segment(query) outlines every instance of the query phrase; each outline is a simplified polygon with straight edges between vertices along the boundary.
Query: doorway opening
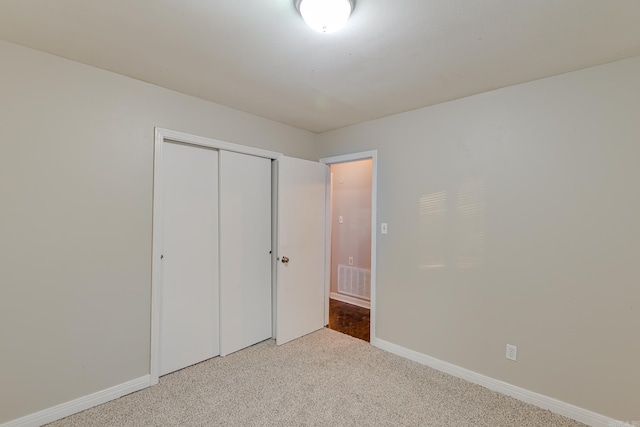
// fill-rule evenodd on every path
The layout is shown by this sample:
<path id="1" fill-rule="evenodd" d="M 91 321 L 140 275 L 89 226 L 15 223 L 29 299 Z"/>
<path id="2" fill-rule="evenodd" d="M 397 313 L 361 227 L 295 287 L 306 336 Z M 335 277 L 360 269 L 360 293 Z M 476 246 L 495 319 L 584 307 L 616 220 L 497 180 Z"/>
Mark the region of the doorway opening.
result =
<path id="1" fill-rule="evenodd" d="M 328 328 L 371 342 L 372 274 L 375 270 L 375 259 L 372 255 L 372 239 L 375 229 L 373 210 L 373 157 L 368 158 L 357 158 L 349 161 L 331 162 L 332 158 L 322 160 L 330 166 L 330 176 L 328 206 L 329 229 L 328 233 L 329 269 L 328 302 Z"/>

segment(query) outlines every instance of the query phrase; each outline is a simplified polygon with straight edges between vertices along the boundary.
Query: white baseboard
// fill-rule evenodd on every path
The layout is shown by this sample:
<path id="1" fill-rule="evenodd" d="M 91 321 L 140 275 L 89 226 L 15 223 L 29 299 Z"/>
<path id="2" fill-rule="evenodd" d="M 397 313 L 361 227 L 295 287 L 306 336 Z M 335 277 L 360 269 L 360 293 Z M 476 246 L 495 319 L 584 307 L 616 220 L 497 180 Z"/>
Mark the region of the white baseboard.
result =
<path id="1" fill-rule="evenodd" d="M 368 309 L 370 309 L 370 302 L 365 300 L 333 292 L 330 292 L 330 298 L 336 300 Z"/>
<path id="2" fill-rule="evenodd" d="M 123 383 L 98 392 L 87 395 L 23 417 L 1 424 L 0 427 L 37 427 L 42 425 L 65 417 L 115 399 L 142 389 L 151 386 L 150 375 L 149 375 Z"/>
<path id="3" fill-rule="evenodd" d="M 468 381 L 541 408 L 594 427 L 608 427 L 612 426 L 621 427 L 631 425 L 565 402 L 515 386 L 510 384 L 469 370 L 458 366 L 406 348 L 375 337 L 370 344 L 386 351 L 433 368 L 437 370 Z"/>

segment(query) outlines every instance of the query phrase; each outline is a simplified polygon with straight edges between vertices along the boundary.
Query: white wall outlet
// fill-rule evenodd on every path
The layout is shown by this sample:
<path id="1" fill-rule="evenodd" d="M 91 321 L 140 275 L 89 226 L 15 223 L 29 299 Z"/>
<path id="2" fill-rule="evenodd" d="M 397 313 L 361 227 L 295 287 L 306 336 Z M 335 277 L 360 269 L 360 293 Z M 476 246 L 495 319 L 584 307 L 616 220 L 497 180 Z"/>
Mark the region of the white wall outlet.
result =
<path id="1" fill-rule="evenodd" d="M 354 259 L 353 257 L 349 257 L 348 260 L 348 264 L 350 265 L 354 265 Z"/>
<path id="2" fill-rule="evenodd" d="M 340 224 L 342 224 L 344 220 L 343 216 L 339 216 L 339 217 L 338 219 Z"/>
<path id="3" fill-rule="evenodd" d="M 515 361 L 517 360 L 517 346 L 513 345 L 507 344 L 506 349 L 506 358 L 510 360 Z"/>
<path id="4" fill-rule="evenodd" d="M 388 224 L 386 223 L 381 223 L 381 234 L 388 234 Z"/>

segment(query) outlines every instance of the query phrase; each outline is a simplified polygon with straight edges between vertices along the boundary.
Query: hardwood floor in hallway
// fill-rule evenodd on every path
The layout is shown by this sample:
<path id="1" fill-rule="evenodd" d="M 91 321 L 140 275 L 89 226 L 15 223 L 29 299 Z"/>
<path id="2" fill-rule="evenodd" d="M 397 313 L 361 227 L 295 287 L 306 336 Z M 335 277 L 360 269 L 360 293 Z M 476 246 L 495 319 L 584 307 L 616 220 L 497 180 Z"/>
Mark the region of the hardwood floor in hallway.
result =
<path id="1" fill-rule="evenodd" d="M 368 342 L 370 341 L 370 310 L 365 308 L 332 299 L 330 299 L 329 316 L 329 328 L 337 331 Z"/>

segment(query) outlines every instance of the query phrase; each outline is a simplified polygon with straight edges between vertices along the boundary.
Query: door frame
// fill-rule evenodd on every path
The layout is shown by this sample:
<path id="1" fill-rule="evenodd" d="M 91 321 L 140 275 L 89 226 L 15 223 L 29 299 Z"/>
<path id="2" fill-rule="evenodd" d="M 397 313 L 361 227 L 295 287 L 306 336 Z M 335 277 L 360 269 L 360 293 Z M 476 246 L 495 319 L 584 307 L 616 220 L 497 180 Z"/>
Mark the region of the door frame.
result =
<path id="1" fill-rule="evenodd" d="M 162 296 L 162 275 L 161 262 L 163 213 L 162 208 L 162 196 L 163 192 L 162 173 L 163 145 L 165 141 L 175 142 L 262 157 L 278 161 L 284 154 L 275 152 L 213 139 L 156 127 L 155 131 L 154 154 L 153 194 L 152 233 L 152 269 L 151 292 L 151 326 L 150 349 L 150 385 L 156 385 L 159 380 L 159 360 L 160 320 Z M 272 281 L 272 286 L 277 286 Z"/>
<path id="2" fill-rule="evenodd" d="M 371 273 L 370 277 L 371 285 L 370 316 L 370 344 L 376 345 L 376 337 L 375 330 L 377 267 L 376 247 L 377 231 L 377 150 L 366 151 L 336 156 L 321 158 L 319 162 L 329 165 L 371 159 L 372 163 L 371 176 L 372 181 L 371 208 Z M 328 324 L 329 316 L 330 283 L 331 277 L 331 205 L 330 201 L 331 195 L 331 181 L 328 177 L 327 181 L 326 202 L 326 210 L 325 215 L 327 219 L 326 223 L 325 238 L 326 261 L 325 270 L 325 324 Z"/>

